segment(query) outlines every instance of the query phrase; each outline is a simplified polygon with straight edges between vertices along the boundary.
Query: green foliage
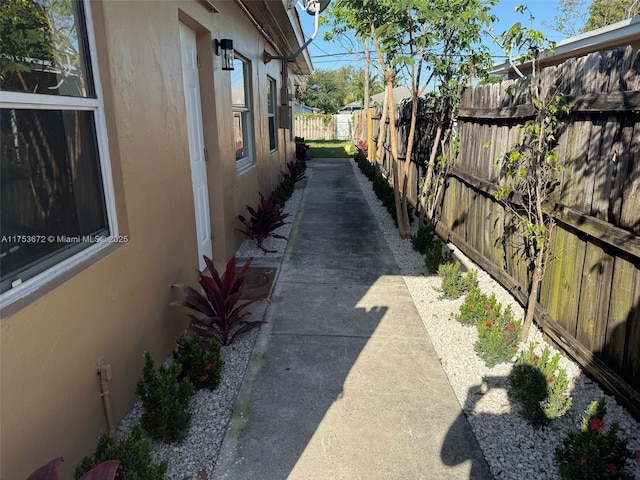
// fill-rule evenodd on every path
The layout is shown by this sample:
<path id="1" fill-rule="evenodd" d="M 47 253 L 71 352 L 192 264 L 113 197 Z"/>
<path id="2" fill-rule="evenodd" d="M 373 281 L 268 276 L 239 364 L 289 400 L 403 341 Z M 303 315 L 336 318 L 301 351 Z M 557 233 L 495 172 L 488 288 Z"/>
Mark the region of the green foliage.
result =
<path id="1" fill-rule="evenodd" d="M 505 310 L 500 312 L 495 316 L 477 324 L 478 334 L 478 340 L 474 345 L 474 349 L 479 357 L 482 359 L 487 367 L 492 368 L 497 364 L 504 363 L 511 361 L 518 348 L 521 326 L 521 322 L 514 320 L 513 315 L 509 305 Z"/>
<path id="2" fill-rule="evenodd" d="M 443 241 L 438 236 L 434 236 L 431 242 L 427 244 L 425 254 L 425 264 L 429 272 L 432 273 L 436 273 L 442 264 L 450 263 L 452 257 L 451 252 L 445 245 Z"/>
<path id="3" fill-rule="evenodd" d="M 220 348 L 218 342 L 214 341 L 203 344 L 200 336 L 194 333 L 188 333 L 180 336 L 177 340 L 177 346 L 173 354 L 173 362 L 177 363 L 181 365 L 181 370 L 178 379 L 188 378 L 196 390 L 205 388 L 213 391 L 219 384 L 223 362 L 220 357 Z"/>
<path id="4" fill-rule="evenodd" d="M 363 93 L 364 73 L 362 69 L 356 69 L 351 65 L 347 65 L 336 70 L 316 69 L 312 74 L 308 76 L 296 90 L 296 95 L 299 102 L 308 106 L 318 108 L 330 116 L 335 113 L 348 103 L 363 99 Z M 378 78 L 374 74 L 371 78 L 371 95 L 383 91 Z"/>
<path id="5" fill-rule="evenodd" d="M 552 358 L 549 347 L 545 346 L 539 356 L 535 351 L 535 346 L 532 342 L 526 351 L 522 352 L 516 362 L 508 380 L 511 388 L 510 394 L 521 406 L 521 415 L 535 427 L 543 426 L 550 421 L 563 415 L 569 410 L 572 404 L 572 400 L 568 393 L 569 383 L 564 369 L 559 368 L 560 354 L 555 354 Z"/>
<path id="6" fill-rule="evenodd" d="M 477 287 L 470 288 L 458 313 L 455 318 L 463 325 L 475 325 L 497 317 L 500 313 L 502 306 L 497 301 L 493 292 L 490 297 L 485 294 Z"/>
<path id="7" fill-rule="evenodd" d="M 428 223 L 419 228 L 417 232 L 411 237 L 413 248 L 425 256 L 425 264 L 429 272 L 433 273 L 437 272 L 440 265 L 448 262 L 451 258 L 451 253 L 445 246 L 443 241 L 439 238 L 435 232 L 435 225 Z"/>
<path id="8" fill-rule="evenodd" d="M 426 252 L 428 246 L 433 240 L 435 235 L 435 226 L 430 223 L 418 227 L 420 228 L 417 231 L 411 238 L 413 249 L 424 255 Z"/>
<path id="9" fill-rule="evenodd" d="M 587 0 L 558 0 L 555 10 L 556 14 L 551 22 L 541 21 L 542 24 L 559 33 L 566 37 L 579 35 L 584 25 L 587 16 L 584 8 Z"/>
<path id="10" fill-rule="evenodd" d="M 372 186 L 375 194 L 381 201 L 396 224 L 397 226 L 397 216 L 395 208 L 395 204 L 394 189 L 389 183 L 387 179 L 383 176 L 379 166 L 368 161 L 366 154 L 363 150 L 358 149 L 354 155 L 354 159 L 365 176 L 367 176 L 372 182 Z M 410 223 L 413 219 L 413 207 L 407 203 L 407 210 Z"/>
<path id="11" fill-rule="evenodd" d="M 116 474 L 115 480 L 164 480 L 168 465 L 166 460 L 158 464 L 151 463 L 150 452 L 151 440 L 143 438 L 142 427 L 137 422 L 126 438 L 120 441 L 111 437 L 106 433 L 101 435 L 98 441 L 94 455 L 90 457 L 84 457 L 80 463 L 75 467 L 74 478 L 77 480 L 103 461 L 117 460 L 121 462 Z"/>
<path id="12" fill-rule="evenodd" d="M 472 288 L 477 286 L 477 270 L 473 269 L 463 276 L 461 272 L 461 265 L 459 261 L 442 264 L 438 269 L 438 273 L 442 279 L 440 288 L 434 287 L 437 291 L 441 292 L 440 299 L 455 299 L 459 298 Z"/>
<path id="13" fill-rule="evenodd" d="M 550 242 L 555 219 L 544 211 L 544 207 L 558 184 L 562 166 L 556 152 L 560 118 L 568 112 L 566 100 L 553 82 L 540 75 L 538 57 L 541 51 L 553 50 L 554 44 L 549 42 L 540 31 L 523 28 L 518 22 L 499 37 L 509 58 L 516 52 L 520 54 L 520 62 L 531 61 L 532 73 L 524 82 L 528 99 L 535 108 L 535 117 L 519 127 L 520 133 L 518 140 L 508 148 L 498 163 L 503 178 L 501 187 L 494 195 L 514 220 L 508 227 L 514 234 L 513 243 L 521 250 L 520 254 L 531 272 L 529 294 L 522 335 L 526 338 L 533 320 L 540 286 L 548 260 L 552 257 L 550 250 Z M 523 13 L 528 8 L 522 5 L 515 10 Z M 518 195 L 521 201 L 517 203 L 511 201 L 514 195 Z"/>
<path id="14" fill-rule="evenodd" d="M 145 352 L 145 363 L 142 377 L 137 384 L 136 393 L 140 396 L 144 411 L 141 422 L 144 429 L 154 440 L 173 442 L 179 441 L 185 438 L 191 421 L 191 414 L 189 410 L 190 400 L 194 392 L 194 387 L 186 376 L 180 380 L 182 366 L 174 361 L 170 366 L 160 366 L 156 372 L 150 352 Z"/>
<path id="15" fill-rule="evenodd" d="M 584 26 L 581 32 L 586 32 L 612 24 L 632 17 L 638 14 L 638 4 L 633 0 L 593 0 L 589 6 L 588 11 L 589 16 L 586 21 Z"/>
<path id="16" fill-rule="evenodd" d="M 617 437 L 618 425 L 614 422 L 607 432 L 603 430 L 606 411 L 604 397 L 597 401 L 592 402 L 585 412 L 579 432 L 570 432 L 559 447 L 555 449 L 554 457 L 563 480 L 585 480 L 618 479 L 631 478 L 626 469 L 626 461 L 632 457 L 632 452 L 627 448 L 628 440 Z"/>
<path id="17" fill-rule="evenodd" d="M 276 188 L 271 195 L 275 203 L 283 207 L 286 203 L 286 201 L 290 199 L 294 191 L 295 183 L 290 174 L 286 173 L 283 173 L 280 182 Z"/>

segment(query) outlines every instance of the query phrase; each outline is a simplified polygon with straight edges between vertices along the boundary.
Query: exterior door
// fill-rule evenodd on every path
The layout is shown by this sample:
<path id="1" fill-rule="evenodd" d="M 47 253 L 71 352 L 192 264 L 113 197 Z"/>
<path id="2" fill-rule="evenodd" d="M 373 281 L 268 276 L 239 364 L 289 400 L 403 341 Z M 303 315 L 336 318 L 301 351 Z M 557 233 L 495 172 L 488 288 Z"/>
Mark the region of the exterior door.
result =
<path id="1" fill-rule="evenodd" d="M 194 31 L 180 23 L 180 35 L 183 81 L 186 109 L 186 116 L 188 132 L 190 162 L 195 211 L 195 221 L 198 246 L 199 267 L 202 272 L 206 266 L 203 260 L 203 254 L 212 258 L 212 237 L 210 220 L 207 175 L 203 134 L 196 41 L 196 36 Z"/>

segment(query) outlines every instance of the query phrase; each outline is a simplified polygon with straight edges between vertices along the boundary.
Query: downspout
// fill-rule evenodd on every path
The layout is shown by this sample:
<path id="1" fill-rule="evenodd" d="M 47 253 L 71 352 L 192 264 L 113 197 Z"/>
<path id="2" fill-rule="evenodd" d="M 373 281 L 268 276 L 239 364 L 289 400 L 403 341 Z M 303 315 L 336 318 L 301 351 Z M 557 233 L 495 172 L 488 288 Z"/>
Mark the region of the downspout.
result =
<path id="1" fill-rule="evenodd" d="M 103 364 L 103 357 L 97 360 L 96 369 L 96 375 L 98 376 L 100 389 L 100 396 L 102 399 L 109 436 L 114 437 L 115 433 L 115 427 L 112 415 L 110 402 L 108 381 L 112 379 L 111 364 Z"/>

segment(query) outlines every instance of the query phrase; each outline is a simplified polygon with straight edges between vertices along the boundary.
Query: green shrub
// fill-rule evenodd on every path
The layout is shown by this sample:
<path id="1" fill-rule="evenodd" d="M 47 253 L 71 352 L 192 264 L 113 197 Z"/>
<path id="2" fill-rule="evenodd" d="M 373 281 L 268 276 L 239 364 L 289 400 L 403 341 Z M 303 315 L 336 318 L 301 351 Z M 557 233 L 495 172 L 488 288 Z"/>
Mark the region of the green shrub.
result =
<path id="1" fill-rule="evenodd" d="M 632 453 L 627 447 L 628 441 L 617 437 L 618 425 L 614 422 L 606 433 L 603 429 L 604 424 L 603 420 L 606 413 L 606 407 L 604 397 L 597 401 L 592 402 L 585 412 L 579 432 L 570 432 L 563 442 L 555 451 L 554 457 L 563 480 L 588 480 L 611 479 L 623 479 L 632 477 L 625 469 L 627 460 L 632 458 Z"/>
<path id="2" fill-rule="evenodd" d="M 74 478 L 77 480 L 103 461 L 117 460 L 121 462 L 116 474 L 115 480 L 163 480 L 167 471 L 168 464 L 166 460 L 158 464 L 151 463 L 150 450 L 151 440 L 143 438 L 142 427 L 137 423 L 126 438 L 121 441 L 115 439 L 106 434 L 101 435 L 98 441 L 94 455 L 90 457 L 84 457 L 80 463 L 75 467 Z"/>
<path id="3" fill-rule="evenodd" d="M 161 366 L 155 371 L 152 357 L 149 352 L 145 352 L 145 362 L 142 379 L 138 381 L 136 391 L 142 401 L 144 411 L 141 422 L 144 429 L 154 440 L 173 442 L 179 441 L 185 438 L 190 424 L 191 416 L 189 409 L 190 400 L 194 392 L 194 388 L 188 378 L 179 379 L 182 367 L 179 363 L 173 362 L 169 367 Z"/>
<path id="4" fill-rule="evenodd" d="M 497 301 L 494 294 L 487 296 L 478 288 L 474 286 L 469 289 L 463 303 L 460 307 L 459 312 L 455 317 L 457 321 L 464 325 L 476 325 L 481 322 L 483 322 L 490 318 L 494 318 L 500 314 L 501 306 Z"/>
<path id="5" fill-rule="evenodd" d="M 438 274 L 442 277 L 441 288 L 434 287 L 437 291 L 441 292 L 440 299 L 456 299 L 462 296 L 471 288 L 477 286 L 477 270 L 473 269 L 463 276 L 460 270 L 461 266 L 460 261 L 442 264 L 438 269 Z"/>
<path id="6" fill-rule="evenodd" d="M 551 355 L 550 349 L 546 345 L 539 356 L 535 351 L 535 345 L 531 343 L 528 349 L 519 356 L 508 379 L 510 387 L 510 394 L 521 406 L 521 415 L 535 427 L 543 426 L 550 421 L 563 415 L 569 410 L 572 404 L 572 400 L 568 393 L 569 383 L 564 369 L 559 368 L 560 354 Z"/>
<path id="7" fill-rule="evenodd" d="M 425 256 L 425 265 L 430 273 L 436 273 L 442 264 L 450 263 L 452 256 L 450 251 L 439 237 L 434 236 L 433 241 L 427 245 Z"/>
<path id="8" fill-rule="evenodd" d="M 282 207 L 284 207 L 286 201 L 290 199 L 294 191 L 295 186 L 295 182 L 291 176 L 291 175 L 282 173 L 282 178 L 279 184 L 276 188 L 272 193 L 272 197 L 274 197 L 276 203 Z"/>
<path id="9" fill-rule="evenodd" d="M 220 358 L 220 348 L 217 341 L 213 341 L 203 344 L 200 336 L 194 333 L 181 335 L 177 340 L 177 345 L 176 349 L 173 353 L 173 361 L 181 365 L 181 370 L 178 379 L 181 380 L 187 377 L 196 390 L 205 388 L 213 391 L 219 384 L 223 362 Z"/>
<path id="10" fill-rule="evenodd" d="M 426 252 L 429 245 L 434 242 L 434 237 L 438 238 L 435 232 L 435 226 L 429 223 L 419 227 L 416 233 L 412 235 L 411 240 L 413 249 L 424 255 Z"/>
<path id="11" fill-rule="evenodd" d="M 364 151 L 358 150 L 354 156 L 354 160 L 357 164 L 364 175 L 368 177 L 372 183 L 373 190 L 376 195 L 382 202 L 397 226 L 397 217 L 395 209 L 395 205 L 394 190 L 382 173 L 380 169 L 379 165 L 369 162 Z M 414 207 L 407 203 L 407 210 L 410 223 L 413 221 L 414 213 Z"/>
<path id="12" fill-rule="evenodd" d="M 474 349 L 478 355 L 484 362 L 487 367 L 492 368 L 497 364 L 509 362 L 512 359 L 518 348 L 520 331 L 521 331 L 521 322 L 514 319 L 509 305 L 504 312 L 498 311 L 498 315 L 483 322 L 477 324 L 479 338 L 474 345 Z"/>

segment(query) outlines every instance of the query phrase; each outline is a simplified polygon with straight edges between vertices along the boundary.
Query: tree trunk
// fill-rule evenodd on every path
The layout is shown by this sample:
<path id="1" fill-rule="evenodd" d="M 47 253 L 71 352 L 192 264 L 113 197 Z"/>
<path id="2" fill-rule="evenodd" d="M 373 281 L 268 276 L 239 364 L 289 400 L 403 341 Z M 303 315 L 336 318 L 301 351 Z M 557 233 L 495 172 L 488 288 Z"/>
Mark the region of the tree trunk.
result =
<path id="1" fill-rule="evenodd" d="M 381 165 L 383 164 L 383 152 L 384 142 L 386 138 L 386 123 L 388 115 L 388 102 L 386 99 L 383 103 L 381 118 L 379 122 L 379 128 L 377 141 L 376 146 L 376 151 L 374 161 Z"/>
<path id="2" fill-rule="evenodd" d="M 400 192 L 400 185 L 403 180 L 400 176 L 398 161 L 398 133 L 396 128 L 395 105 L 393 98 L 393 85 L 392 78 L 387 78 L 387 97 L 390 132 L 393 179 L 394 196 L 397 222 L 399 233 L 402 238 L 409 238 L 411 234 L 406 207 L 403 212 L 403 204 Z"/>
<path id="3" fill-rule="evenodd" d="M 437 154 L 441 137 L 442 137 L 442 123 L 440 122 L 437 128 L 435 138 L 432 147 L 429 160 L 427 166 L 427 171 L 420 196 L 420 200 L 422 207 L 420 214 L 420 221 L 419 225 L 423 225 L 425 218 L 425 213 L 427 209 L 427 200 L 431 187 Z M 434 220 L 430 218 L 429 221 Z"/>
<path id="4" fill-rule="evenodd" d="M 543 277 L 544 269 L 545 248 L 543 246 L 537 253 L 534 262 L 534 271 L 532 277 L 531 284 L 525 316 L 520 337 L 523 342 L 527 341 L 530 328 L 532 324 L 535 313 L 540 285 Z"/>

